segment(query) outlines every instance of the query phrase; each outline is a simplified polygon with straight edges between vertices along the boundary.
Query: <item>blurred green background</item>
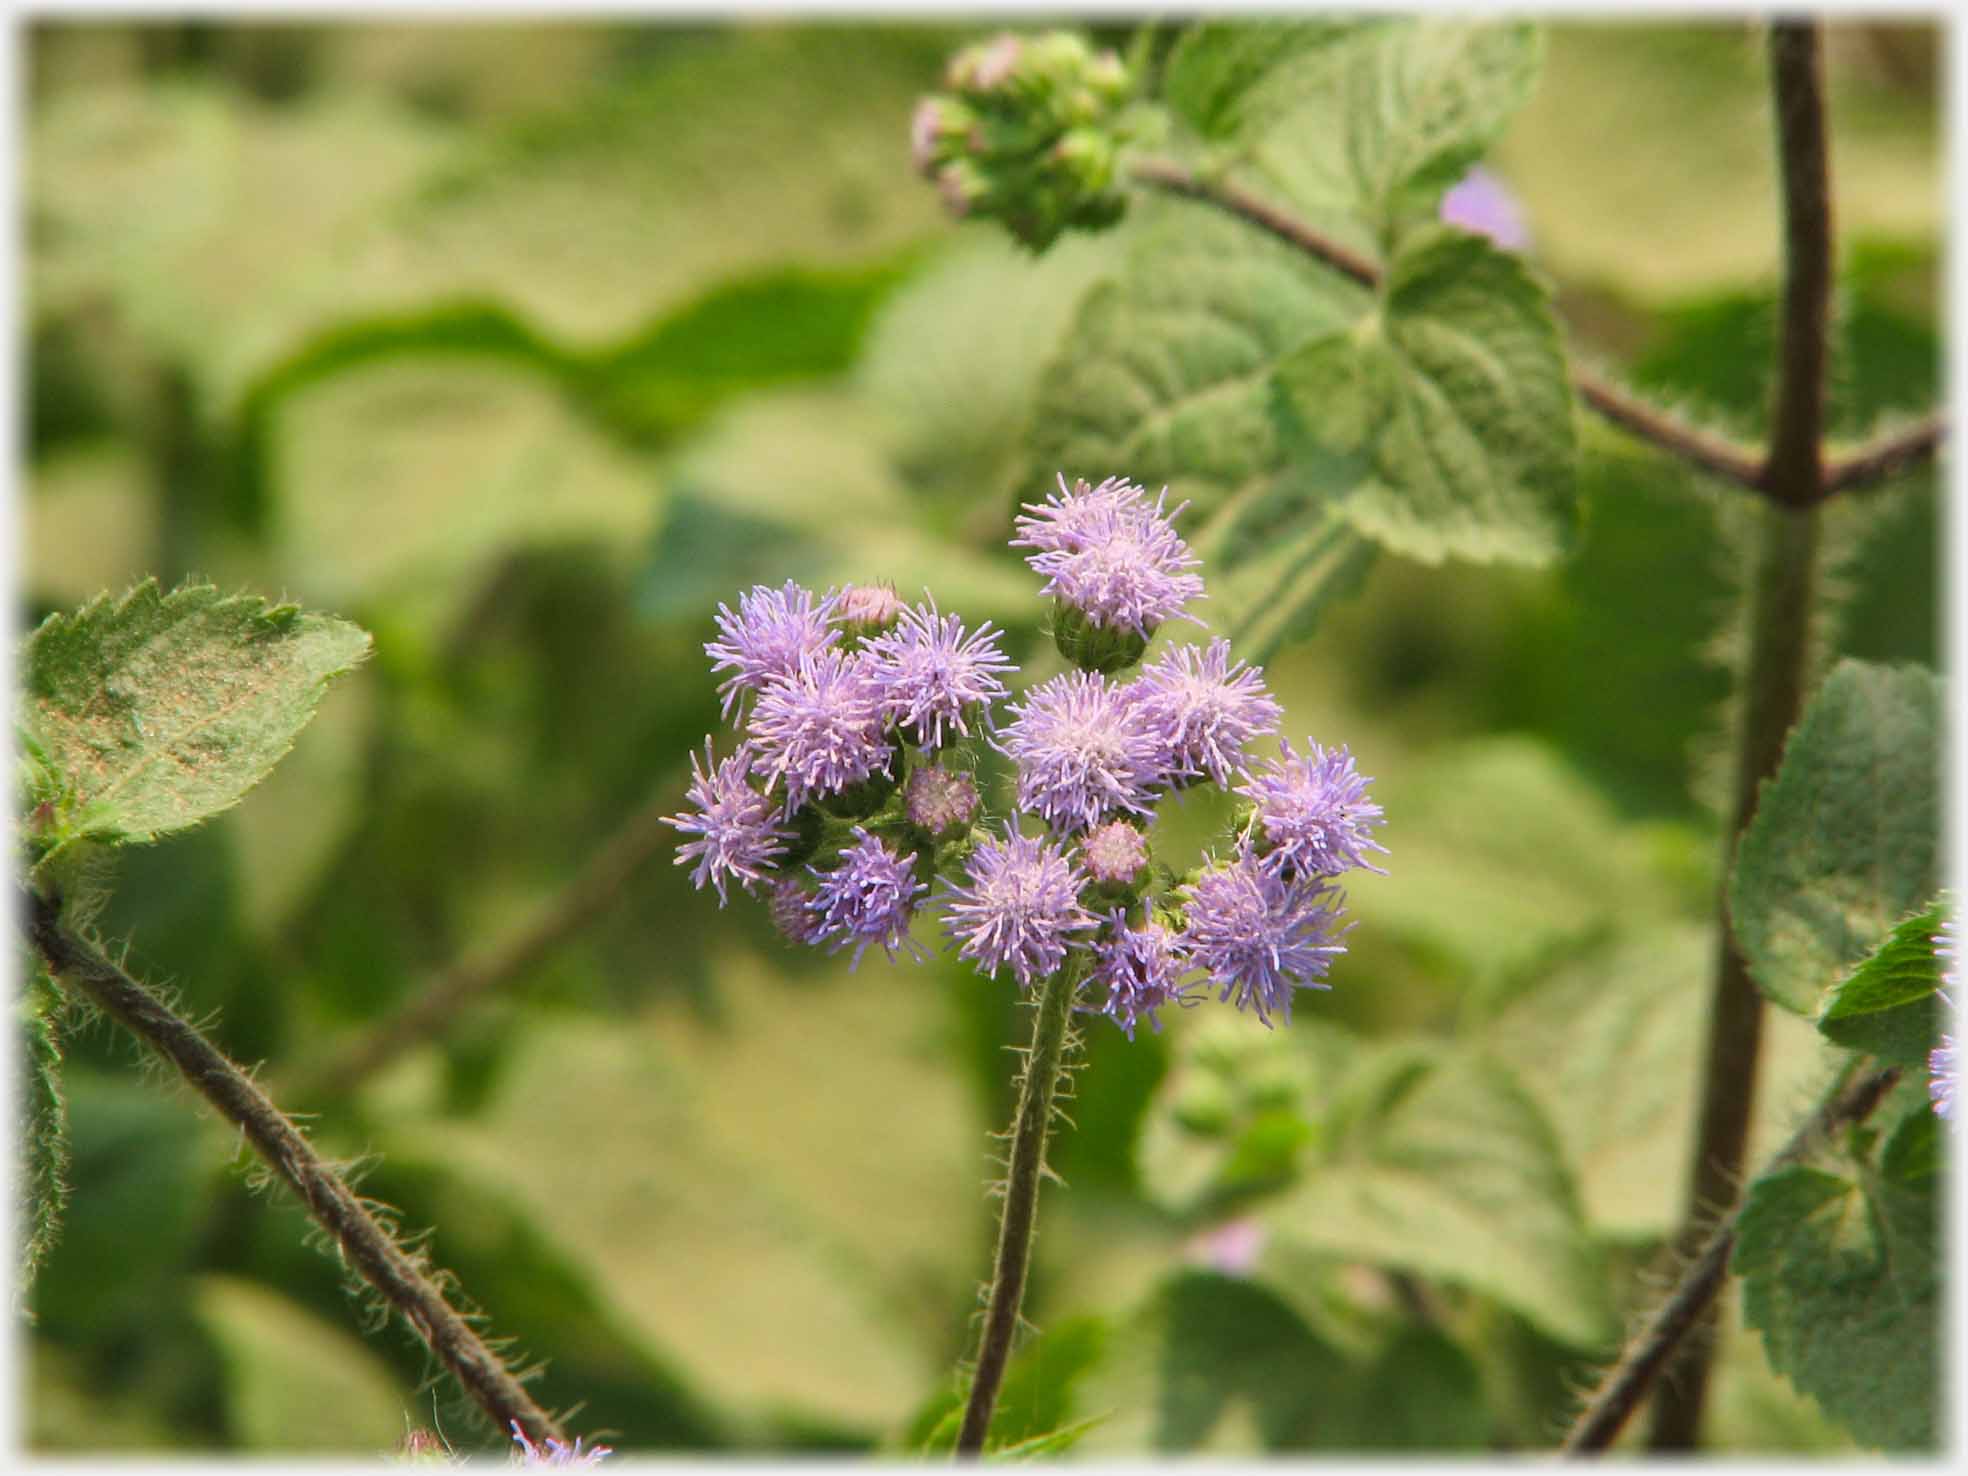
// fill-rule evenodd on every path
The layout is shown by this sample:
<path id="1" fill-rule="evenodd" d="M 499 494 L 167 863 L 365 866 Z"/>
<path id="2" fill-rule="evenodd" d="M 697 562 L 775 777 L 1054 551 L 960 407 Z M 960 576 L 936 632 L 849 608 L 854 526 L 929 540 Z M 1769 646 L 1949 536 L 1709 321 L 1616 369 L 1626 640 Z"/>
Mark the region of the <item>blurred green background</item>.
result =
<path id="1" fill-rule="evenodd" d="M 636 809 L 680 793 L 686 755 L 717 718 L 702 648 L 714 604 L 757 580 L 893 580 L 1037 649 L 1036 582 L 1003 544 L 1015 500 L 1036 492 L 1022 442 L 1038 377 L 1107 247 L 1075 238 L 1036 262 L 987 227 L 954 227 L 907 165 L 908 111 L 971 29 L 913 25 L 51 24 L 24 32 L 28 463 L 22 483 L 24 621 L 140 579 L 197 574 L 355 619 L 377 642 L 269 782 L 220 822 L 124 858 L 106 931 L 277 1093 L 459 957 L 498 949 Z M 1132 1044 L 1094 1020 L 1026 1313 L 1042 1330 L 1006 1398 L 1032 1432 L 1098 1414 L 1079 1451 L 1548 1445 L 1595 1350 L 1492 1286 L 1423 1282 L 1340 1259 L 1226 1275 L 1219 1232 L 1244 1201 L 1203 1122 L 1282 1074 L 1294 1131 L 1321 1132 L 1322 1089 L 1359 1040 L 1474 1043 L 1511 1067 L 1551 1119 L 1619 1314 L 1679 1213 L 1719 831 L 1740 508 L 1651 451 L 1585 422 L 1583 550 L 1548 573 L 1378 562 L 1361 590 L 1267 668 L 1294 733 L 1351 745 L 1386 809 L 1390 875 L 1353 885 L 1351 952 L 1287 1034 L 1205 1007 Z M 907 1450 L 948 1403 L 993 1232 L 989 1135 L 1006 1121 L 1012 992 L 951 964 L 846 966 L 788 950 L 753 903 L 718 911 L 663 848 L 605 913 L 518 982 L 345 1098 L 283 1098 L 432 1251 L 542 1376 L 535 1392 L 620 1448 Z M 70 1041 L 74 1191 L 64 1236 L 32 1290 L 22 1363 L 24 1427 L 34 1450 L 377 1451 L 436 1423 L 462 1448 L 492 1443 L 399 1328 L 381 1332 L 283 1195 L 248 1190 L 237 1140 L 100 1022 Z M 1761 41 L 1747 24 L 1555 26 L 1541 86 L 1489 163 L 1523 203 L 1576 350 L 1713 424 L 1755 436 L 1768 387 L 1779 238 Z M 1846 438 L 1936 401 L 1942 219 L 1937 30 L 1871 21 L 1831 27 L 1828 54 L 1840 268 L 1832 426 Z M 1873 659 L 1935 661 L 1939 542 L 1930 472 L 1833 509 L 1834 647 Z M 1842 1437 L 1732 1332 L 1709 1434 L 1733 1449 L 1843 1449 Z M 1810 1030 L 1776 1019 L 1758 1142 L 1785 1132 L 1822 1069 Z M 1198 843 L 1215 817 L 1199 797 L 1165 826 L 1171 845 Z M 1398 1402 L 1412 1419 L 1362 1430 L 1338 1406 Z M 1319 1367 L 1311 1348 L 1346 1371 L 1280 1393 L 1281 1369 Z"/>

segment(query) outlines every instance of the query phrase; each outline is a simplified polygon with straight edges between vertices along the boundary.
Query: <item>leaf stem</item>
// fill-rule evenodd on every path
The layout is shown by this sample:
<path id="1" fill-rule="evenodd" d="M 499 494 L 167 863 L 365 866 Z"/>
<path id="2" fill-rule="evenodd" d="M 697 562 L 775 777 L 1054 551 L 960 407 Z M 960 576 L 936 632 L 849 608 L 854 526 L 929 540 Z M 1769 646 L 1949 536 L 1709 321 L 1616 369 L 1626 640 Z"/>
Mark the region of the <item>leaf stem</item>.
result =
<path id="1" fill-rule="evenodd" d="M 1785 314 L 1772 419 L 1774 435 L 1759 489 L 1767 495 L 1751 597 L 1746 699 L 1738 758 L 1734 811 L 1722 858 L 1723 894 L 1718 905 L 1718 951 L 1698 1127 L 1683 1244 L 1691 1247 L 1705 1219 L 1736 1196 L 1746 1149 L 1761 1042 L 1763 1006 L 1729 916 L 1726 883 L 1737 845 L 1755 811 L 1762 784 L 1778 769 L 1785 739 L 1801 713 L 1808 681 L 1823 475 L 1821 440 L 1832 249 L 1819 28 L 1815 21 L 1777 21 L 1769 42 L 1784 201 L 1786 256 Z M 1712 1338 L 1688 1341 L 1655 1403 L 1649 1449 L 1680 1452 L 1696 1446 L 1711 1364 Z"/>
<path id="2" fill-rule="evenodd" d="M 618 828 L 572 880 L 537 912 L 522 930 L 490 952 L 456 961 L 436 976 L 422 992 L 293 1088 L 302 1101 L 344 1093 L 415 1045 L 442 1033 L 466 1006 L 513 983 L 612 904 L 633 875 L 675 833 L 661 822 L 679 801 L 670 784 L 664 784 L 657 795 Z"/>
<path id="3" fill-rule="evenodd" d="M 1076 955 L 1045 980 L 1035 1007 L 1032 1043 L 1027 1054 L 1011 1136 L 1012 1143 L 1000 1231 L 982 1341 L 955 1451 L 958 1460 L 981 1454 L 1017 1328 L 1035 1233 L 1036 1210 L 1046 1144 L 1066 1056 L 1071 1009 L 1083 968 Z"/>
<path id="4" fill-rule="evenodd" d="M 229 1121 L 238 1127 L 264 1162 L 288 1183 L 340 1252 L 416 1332 L 503 1435 L 516 1425 L 535 1443 L 566 1438 L 560 1424 L 536 1404 L 513 1373 L 446 1300 L 419 1263 L 370 1212 L 292 1123 L 245 1073 L 143 985 L 61 922 L 59 904 L 35 892 L 27 896 L 26 932 L 53 974 L 71 983 L 165 1059 Z"/>
<path id="5" fill-rule="evenodd" d="M 1770 459 L 1697 427 L 1621 389 L 1589 369 L 1574 366 L 1570 381 L 1580 400 L 1610 422 L 1721 479 L 1792 505 L 1802 505 L 1786 471 L 1783 493 L 1772 490 Z M 1327 237 L 1286 210 L 1227 180 L 1200 176 L 1174 160 L 1144 156 L 1130 166 L 1134 181 L 1162 192 L 1208 204 L 1246 221 L 1361 285 L 1377 289 L 1384 274 L 1375 262 Z M 1908 430 L 1894 433 L 1839 459 L 1817 480 L 1814 499 L 1874 485 L 1934 454 L 1946 433 L 1945 419 L 1937 414 Z M 1793 418 L 1788 434 L 1795 438 L 1803 421 Z"/>
<path id="6" fill-rule="evenodd" d="M 1566 1455 L 1595 1454 L 1609 1447 L 1686 1334 L 1702 1320 L 1723 1283 L 1734 1246 L 1740 1207 L 1712 1231 L 1678 1283 L 1628 1348 L 1589 1404 L 1575 1420 L 1559 1450 Z M 1900 1077 L 1899 1069 L 1891 1066 L 1865 1077 L 1846 1090 L 1835 1090 L 1817 1112 L 1765 1166 L 1766 1173 L 1796 1162 L 1817 1142 L 1843 1124 L 1863 1122 Z M 1838 1083 L 1842 1087 L 1852 1074 L 1849 1068 Z"/>

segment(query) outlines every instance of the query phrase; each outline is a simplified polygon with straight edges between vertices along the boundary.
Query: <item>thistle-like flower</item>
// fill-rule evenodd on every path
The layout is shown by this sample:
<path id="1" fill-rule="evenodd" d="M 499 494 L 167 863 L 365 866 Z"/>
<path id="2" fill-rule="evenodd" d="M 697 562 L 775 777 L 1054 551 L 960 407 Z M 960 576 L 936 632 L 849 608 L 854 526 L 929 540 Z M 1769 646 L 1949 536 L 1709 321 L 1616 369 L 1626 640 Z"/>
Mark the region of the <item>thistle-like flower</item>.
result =
<path id="1" fill-rule="evenodd" d="M 778 590 L 760 584 L 741 597 L 737 614 L 720 602 L 716 625 L 725 639 L 706 643 L 705 652 L 713 658 L 713 671 L 733 669 L 718 688 L 723 700 L 723 714 L 728 720 L 747 693 L 760 691 L 769 681 L 796 674 L 803 659 L 837 644 L 841 634 L 832 622 L 838 597 L 831 594 L 819 599 L 790 579 Z"/>
<path id="2" fill-rule="evenodd" d="M 1024 703 L 1009 705 L 1015 719 L 1004 727 L 996 746 L 1018 765 L 1017 798 L 1019 808 L 1036 812 L 1064 834 L 1089 828 L 1113 810 L 1147 814 L 1151 790 L 1161 777 L 1158 745 L 1126 700 L 1098 674 L 1074 670 L 1052 679 L 1026 693 Z"/>
<path id="3" fill-rule="evenodd" d="M 583 1439 L 579 1436 L 570 1444 L 548 1436 L 542 1446 L 534 1446 L 516 1420 L 511 1425 L 514 1440 L 520 1445 L 518 1464 L 523 1468 L 552 1467 L 595 1467 L 604 1458 L 613 1453 L 610 1447 L 596 1445 L 583 1450 Z"/>
<path id="4" fill-rule="evenodd" d="M 1128 632 L 1145 641 L 1161 623 L 1185 613 L 1183 606 L 1204 594 L 1203 579 L 1189 571 L 1200 563 L 1174 529 L 1173 521 L 1189 504 L 1165 511 L 1166 488 L 1150 506 L 1143 489 L 1111 478 L 1091 490 L 1083 483 L 1042 507 L 1028 505 L 1031 516 L 1017 519 L 1020 536 L 1011 543 L 1038 549 L 1026 562 L 1048 579 L 1042 591 L 1101 630 Z"/>
<path id="5" fill-rule="evenodd" d="M 1021 835 L 1008 822 L 1003 840 L 991 837 L 980 842 L 969 858 L 966 885 L 948 888 L 944 927 L 961 954 L 994 976 L 1008 964 L 1020 985 L 1028 987 L 1061 967 L 1072 935 L 1092 930 L 1097 922 L 1077 901 L 1084 878 L 1079 869 L 1050 843 Z"/>
<path id="6" fill-rule="evenodd" d="M 784 782 L 788 815 L 809 799 L 836 793 L 880 773 L 888 774 L 893 752 L 881 729 L 882 687 L 874 677 L 868 654 L 826 649 L 801 657 L 796 672 L 766 683 L 751 721 L 755 772 L 774 784 Z"/>
<path id="7" fill-rule="evenodd" d="M 874 669 L 882 688 L 883 717 L 899 725 L 906 739 L 931 749 L 943 745 L 946 726 L 960 736 L 969 736 L 968 715 L 1007 695 L 998 674 L 1017 670 L 997 645 L 998 634 L 988 620 L 966 637 L 959 617 L 940 615 L 931 596 L 922 605 L 901 609 L 894 628 L 874 638 L 869 648 L 877 663 Z"/>
<path id="8" fill-rule="evenodd" d="M 1097 1009 L 1114 1019 L 1131 1041 L 1137 1020 L 1145 1018 L 1155 1031 L 1161 1030 L 1156 1011 L 1165 1004 L 1190 1005 L 1196 1001 L 1180 979 L 1190 966 L 1177 934 L 1153 919 L 1140 929 L 1130 927 L 1119 909 L 1109 914 L 1110 932 L 1095 944 L 1095 964 L 1089 980 L 1096 998 L 1105 996 Z"/>
<path id="9" fill-rule="evenodd" d="M 1305 757 L 1296 756 L 1288 739 L 1280 742 L 1283 757 L 1271 760 L 1236 791 L 1253 802 L 1252 845 L 1267 867 L 1288 878 L 1332 877 L 1354 867 L 1385 873 L 1365 858 L 1368 851 L 1386 851 L 1370 837 L 1370 828 L 1382 822 L 1382 807 L 1365 797 L 1368 780 L 1358 773 L 1346 745 L 1328 751 L 1309 739 Z"/>
<path id="10" fill-rule="evenodd" d="M 733 879 L 748 889 L 764 880 L 764 875 L 785 852 L 792 833 L 779 825 L 778 807 L 751 784 L 749 776 L 758 758 L 749 742 L 722 761 L 716 760 L 707 737 L 704 764 L 692 753 L 693 778 L 685 796 L 696 812 L 663 817 L 666 823 L 695 838 L 678 846 L 674 864 L 696 863 L 691 880 L 698 889 L 715 885 L 722 907 L 727 899 L 726 882 Z"/>
<path id="11" fill-rule="evenodd" d="M 1130 689 L 1138 714 L 1161 745 L 1163 767 L 1172 775 L 1207 778 L 1227 786 L 1233 773 L 1242 769 L 1243 746 L 1257 736 L 1275 731 L 1283 710 L 1264 688 L 1261 668 L 1231 661 L 1229 641 L 1216 637 L 1205 650 L 1189 644 L 1172 647 L 1146 665 Z"/>
<path id="12" fill-rule="evenodd" d="M 1273 1011 L 1289 1023 L 1293 990 L 1300 987 L 1324 988 L 1323 979 L 1333 956 L 1346 950 L 1336 941 L 1340 895 L 1317 880 L 1290 880 L 1242 850 L 1230 863 L 1209 866 L 1196 881 L 1182 887 L 1186 902 L 1182 944 L 1192 962 L 1205 970 L 1223 1000 L 1254 1009 L 1260 1021 L 1268 1026 Z"/>
<path id="13" fill-rule="evenodd" d="M 850 967 L 856 966 L 869 943 L 879 942 L 892 960 L 901 949 L 920 954 L 907 935 L 918 898 L 927 891 L 927 884 L 917 881 L 911 859 L 899 856 L 864 827 L 856 826 L 854 844 L 844 849 L 835 868 L 825 872 L 811 868 L 819 883 L 805 905 L 818 921 L 814 940 L 832 940 L 834 952 L 853 944 L 854 954 Z"/>

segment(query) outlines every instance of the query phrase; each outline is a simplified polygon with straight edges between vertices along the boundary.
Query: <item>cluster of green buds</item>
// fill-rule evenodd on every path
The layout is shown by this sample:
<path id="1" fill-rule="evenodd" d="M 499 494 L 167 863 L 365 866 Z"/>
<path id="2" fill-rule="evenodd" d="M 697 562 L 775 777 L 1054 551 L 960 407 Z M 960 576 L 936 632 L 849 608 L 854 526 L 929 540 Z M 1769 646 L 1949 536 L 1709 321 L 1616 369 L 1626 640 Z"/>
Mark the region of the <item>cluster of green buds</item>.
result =
<path id="1" fill-rule="evenodd" d="M 1067 227 L 1098 229 L 1119 221 L 1126 199 L 1114 186 L 1118 145 L 1115 115 L 1131 91 L 1127 69 L 1113 51 L 1094 51 L 1081 37 L 1065 31 L 1026 37 L 1005 33 L 957 52 L 945 69 L 946 92 L 923 98 L 912 121 L 912 151 L 916 168 L 935 183 L 952 214 L 1001 219 L 1016 237 L 1035 250 L 1043 250 Z"/>

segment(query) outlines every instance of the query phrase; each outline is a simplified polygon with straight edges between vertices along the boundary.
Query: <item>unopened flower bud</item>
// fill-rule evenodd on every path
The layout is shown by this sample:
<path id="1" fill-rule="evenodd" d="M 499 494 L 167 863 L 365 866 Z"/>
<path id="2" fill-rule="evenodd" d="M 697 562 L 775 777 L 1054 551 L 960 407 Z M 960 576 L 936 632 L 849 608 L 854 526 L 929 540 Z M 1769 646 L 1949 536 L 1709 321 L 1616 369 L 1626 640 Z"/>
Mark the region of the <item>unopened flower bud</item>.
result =
<path id="1" fill-rule="evenodd" d="M 976 164 L 968 158 L 957 158 L 943 165 L 935 172 L 935 183 L 946 208 L 960 219 L 991 196 L 990 181 Z"/>
<path id="2" fill-rule="evenodd" d="M 1114 820 L 1095 828 L 1087 836 L 1083 844 L 1081 860 L 1089 876 L 1097 883 L 1116 888 L 1131 888 L 1139 881 L 1148 864 L 1147 846 L 1141 831 L 1125 821 Z"/>
<path id="3" fill-rule="evenodd" d="M 395 1450 L 394 1459 L 399 1464 L 454 1464 L 456 1459 L 435 1433 L 421 1428 L 412 1428 L 404 1436 Z"/>
<path id="4" fill-rule="evenodd" d="M 1048 158 L 1085 193 L 1094 194 L 1106 189 L 1112 181 L 1115 156 L 1113 144 L 1108 136 L 1091 128 L 1080 127 L 1068 131 L 1052 146 Z"/>
<path id="5" fill-rule="evenodd" d="M 850 645 L 892 627 L 904 608 L 892 585 L 850 585 L 840 592 L 836 613 L 843 624 Z"/>
<path id="6" fill-rule="evenodd" d="M 977 127 L 977 116 L 958 99 L 931 95 L 920 100 L 911 120 L 911 151 L 914 167 L 925 176 L 933 176 L 937 167 L 955 152 L 969 145 Z"/>
<path id="7" fill-rule="evenodd" d="M 1146 649 L 1147 636 L 1137 631 L 1098 624 L 1083 610 L 1062 600 L 1055 605 L 1053 628 L 1055 643 L 1062 656 L 1083 670 L 1104 674 L 1120 671 L 1137 663 Z"/>
<path id="8" fill-rule="evenodd" d="M 978 808 L 978 791 L 971 775 L 936 765 L 914 769 L 903 788 L 908 820 L 937 839 L 952 839 L 967 830 Z"/>

